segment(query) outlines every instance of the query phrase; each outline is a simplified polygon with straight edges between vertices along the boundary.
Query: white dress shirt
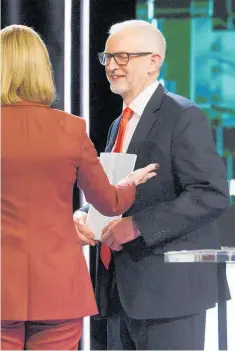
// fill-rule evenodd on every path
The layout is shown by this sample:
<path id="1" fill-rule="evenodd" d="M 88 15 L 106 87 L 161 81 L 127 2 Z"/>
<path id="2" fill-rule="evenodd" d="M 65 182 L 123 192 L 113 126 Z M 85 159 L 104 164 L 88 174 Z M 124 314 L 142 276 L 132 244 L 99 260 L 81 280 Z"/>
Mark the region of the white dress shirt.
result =
<path id="1" fill-rule="evenodd" d="M 160 82 L 156 81 L 150 85 L 146 88 L 130 103 L 129 107 L 134 113 L 132 117 L 129 121 L 126 128 L 124 136 L 122 151 L 122 152 L 126 152 L 127 150 L 132 137 L 141 117 L 144 110 L 147 104 L 152 96 L 154 92 L 157 88 Z M 123 102 L 123 111 L 127 106 Z"/>

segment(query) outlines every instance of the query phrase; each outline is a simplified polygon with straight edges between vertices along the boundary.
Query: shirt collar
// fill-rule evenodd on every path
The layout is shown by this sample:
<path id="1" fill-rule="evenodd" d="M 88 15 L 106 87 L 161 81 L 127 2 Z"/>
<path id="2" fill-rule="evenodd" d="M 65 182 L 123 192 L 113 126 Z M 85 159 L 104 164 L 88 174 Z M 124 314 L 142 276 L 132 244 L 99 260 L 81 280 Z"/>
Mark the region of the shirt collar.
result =
<path id="1" fill-rule="evenodd" d="M 159 84 L 159 81 L 157 80 L 151 84 L 147 87 L 130 103 L 129 108 L 136 114 L 140 117 L 142 114 L 147 104 L 152 96 L 154 92 L 157 88 Z M 123 105 L 123 111 L 127 106 L 124 102 Z"/>

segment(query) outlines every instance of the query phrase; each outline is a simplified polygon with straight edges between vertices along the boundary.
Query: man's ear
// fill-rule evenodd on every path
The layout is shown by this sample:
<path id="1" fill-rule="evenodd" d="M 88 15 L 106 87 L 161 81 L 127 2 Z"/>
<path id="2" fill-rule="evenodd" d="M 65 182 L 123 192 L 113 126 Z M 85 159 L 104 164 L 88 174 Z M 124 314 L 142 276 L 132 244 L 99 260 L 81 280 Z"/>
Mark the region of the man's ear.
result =
<path id="1" fill-rule="evenodd" d="M 154 52 L 151 56 L 149 67 L 149 74 L 153 73 L 160 70 L 161 64 L 161 58 L 159 54 L 155 53 Z"/>

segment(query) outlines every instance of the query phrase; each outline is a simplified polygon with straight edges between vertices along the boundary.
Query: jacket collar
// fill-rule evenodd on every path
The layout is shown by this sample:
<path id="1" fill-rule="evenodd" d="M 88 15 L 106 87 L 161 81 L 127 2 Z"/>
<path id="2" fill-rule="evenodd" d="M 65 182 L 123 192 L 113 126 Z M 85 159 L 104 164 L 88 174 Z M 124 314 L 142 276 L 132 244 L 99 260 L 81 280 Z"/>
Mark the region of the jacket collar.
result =
<path id="1" fill-rule="evenodd" d="M 25 106 L 29 106 L 44 107 L 49 108 L 49 106 L 38 102 L 23 100 L 20 101 L 13 104 L 2 104 L 2 107 L 12 107 Z"/>

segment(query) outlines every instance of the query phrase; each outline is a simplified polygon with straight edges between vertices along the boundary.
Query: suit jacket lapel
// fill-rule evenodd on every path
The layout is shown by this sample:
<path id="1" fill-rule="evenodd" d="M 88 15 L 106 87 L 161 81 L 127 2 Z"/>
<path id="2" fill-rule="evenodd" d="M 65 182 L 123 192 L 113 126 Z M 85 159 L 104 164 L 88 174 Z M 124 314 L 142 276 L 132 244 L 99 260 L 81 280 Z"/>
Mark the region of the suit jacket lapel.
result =
<path id="1" fill-rule="evenodd" d="M 111 152 L 115 142 L 118 132 L 120 122 L 121 118 L 121 116 L 119 116 L 114 122 L 112 128 L 112 129 L 110 133 L 110 137 L 108 141 L 107 142 L 106 149 L 105 147 L 105 152 Z"/>
<path id="2" fill-rule="evenodd" d="M 130 142 L 129 146 L 127 150 L 127 153 L 133 153 L 138 154 L 138 152 L 142 142 L 145 140 L 148 134 L 151 130 L 154 124 L 155 128 L 157 128 L 157 122 L 158 112 L 160 108 L 161 103 L 163 99 L 167 93 L 167 89 L 166 91 L 160 83 L 145 108 L 138 124 Z"/>

